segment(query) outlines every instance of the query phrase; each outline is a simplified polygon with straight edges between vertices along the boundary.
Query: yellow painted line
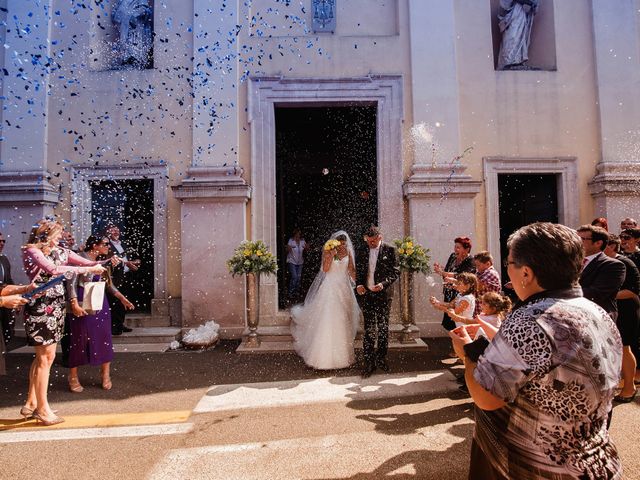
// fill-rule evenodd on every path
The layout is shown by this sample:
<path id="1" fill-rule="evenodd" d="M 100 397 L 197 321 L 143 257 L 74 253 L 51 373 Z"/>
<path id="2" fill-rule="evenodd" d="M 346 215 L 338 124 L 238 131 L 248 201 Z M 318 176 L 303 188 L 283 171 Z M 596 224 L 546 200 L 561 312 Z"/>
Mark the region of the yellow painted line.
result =
<path id="1" fill-rule="evenodd" d="M 96 415 L 64 416 L 65 422 L 53 426 L 47 427 L 37 424 L 34 419 L 25 420 L 0 419 L 0 431 L 30 428 L 45 428 L 50 429 L 59 428 L 63 429 L 68 428 L 80 428 L 103 427 L 164 424 L 185 422 L 192 413 L 189 409 L 184 411 L 147 412 L 137 413 L 103 414 Z"/>

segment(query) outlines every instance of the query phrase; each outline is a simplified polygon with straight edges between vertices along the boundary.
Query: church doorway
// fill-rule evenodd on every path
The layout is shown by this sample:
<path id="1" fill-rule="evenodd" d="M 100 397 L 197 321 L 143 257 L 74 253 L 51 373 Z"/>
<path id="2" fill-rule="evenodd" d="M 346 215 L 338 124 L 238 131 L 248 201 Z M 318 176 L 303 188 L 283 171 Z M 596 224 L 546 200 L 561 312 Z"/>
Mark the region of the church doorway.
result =
<path id="1" fill-rule="evenodd" d="M 121 288 L 122 292 L 135 306 L 136 312 L 141 313 L 148 313 L 151 309 L 151 301 L 154 291 L 154 179 L 125 179 L 121 180 L 90 181 L 91 197 L 91 220 L 92 232 L 104 232 L 109 224 L 114 224 L 118 226 L 121 232 L 121 240 L 127 249 L 129 260 L 139 259 L 141 262 L 138 270 L 127 275 L 125 283 Z"/>
<path id="2" fill-rule="evenodd" d="M 362 241 L 362 234 L 369 225 L 378 223 L 378 206 L 376 138 L 376 104 L 314 106 L 303 105 L 275 107 L 276 135 L 276 163 L 277 253 L 279 261 L 278 284 L 278 308 L 285 308 L 290 302 L 302 300 L 306 291 L 319 269 L 323 243 L 337 230 L 346 230 L 355 244 Z M 289 281 L 286 260 L 286 244 L 294 228 L 301 228 L 305 240 L 312 246 L 306 255 L 300 295 L 295 298 L 288 298 L 287 287 Z"/>
<path id="3" fill-rule="evenodd" d="M 506 259 L 508 254 L 507 247 L 508 236 L 521 227 L 536 222 L 549 222 L 558 223 L 559 219 L 558 200 L 558 174 L 498 174 L 500 244 L 501 258 Z M 502 277 L 506 283 L 508 278 L 506 268 L 502 268 Z"/>

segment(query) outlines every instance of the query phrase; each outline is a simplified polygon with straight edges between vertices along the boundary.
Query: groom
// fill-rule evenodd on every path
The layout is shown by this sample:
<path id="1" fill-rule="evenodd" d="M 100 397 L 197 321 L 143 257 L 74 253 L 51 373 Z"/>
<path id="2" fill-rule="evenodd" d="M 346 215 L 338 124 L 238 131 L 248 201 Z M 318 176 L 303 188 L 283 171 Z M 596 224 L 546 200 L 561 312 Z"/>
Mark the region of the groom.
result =
<path id="1" fill-rule="evenodd" d="M 388 367 L 386 360 L 389 332 L 389 316 L 391 307 L 393 291 L 393 283 L 400 277 L 395 248 L 382 242 L 382 235 L 378 227 L 372 225 L 365 234 L 364 239 L 369 248 L 359 249 L 356 255 L 356 296 L 364 317 L 364 330 L 363 349 L 365 366 L 362 374 L 363 378 L 367 378 L 378 368 L 388 373 Z"/>

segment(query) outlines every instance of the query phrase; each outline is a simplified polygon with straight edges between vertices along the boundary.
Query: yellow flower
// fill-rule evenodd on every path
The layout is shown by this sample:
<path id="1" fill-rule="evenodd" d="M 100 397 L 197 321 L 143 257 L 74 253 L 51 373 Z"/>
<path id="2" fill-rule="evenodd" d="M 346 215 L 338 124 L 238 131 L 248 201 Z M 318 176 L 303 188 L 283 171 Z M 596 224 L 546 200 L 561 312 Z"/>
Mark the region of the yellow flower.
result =
<path id="1" fill-rule="evenodd" d="M 398 253 L 403 254 L 405 253 L 405 250 L 403 248 L 399 248 L 401 249 L 398 249 Z"/>
<path id="2" fill-rule="evenodd" d="M 407 255 L 409 255 L 413 254 L 414 250 L 413 249 L 409 249 L 405 252 L 407 252 Z"/>
<path id="3" fill-rule="evenodd" d="M 263 254 L 264 253 L 260 250 L 257 250 L 256 252 L 256 256 L 262 256 Z"/>
<path id="4" fill-rule="evenodd" d="M 251 255 L 251 251 L 247 249 L 246 248 L 243 252 L 244 256 L 247 257 L 245 256 L 249 256 Z"/>
<path id="5" fill-rule="evenodd" d="M 406 247 L 407 245 L 407 248 L 411 249 L 413 247 L 413 243 L 411 242 L 407 242 Z"/>

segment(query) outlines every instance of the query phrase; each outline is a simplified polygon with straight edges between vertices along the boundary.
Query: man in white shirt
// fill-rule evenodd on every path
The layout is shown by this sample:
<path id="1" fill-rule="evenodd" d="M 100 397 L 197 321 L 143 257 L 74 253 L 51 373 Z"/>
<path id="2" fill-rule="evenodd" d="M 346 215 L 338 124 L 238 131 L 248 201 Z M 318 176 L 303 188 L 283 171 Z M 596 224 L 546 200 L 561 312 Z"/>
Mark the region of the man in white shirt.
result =
<path id="1" fill-rule="evenodd" d="M 363 339 L 364 369 L 362 374 L 363 378 L 368 378 L 378 367 L 387 373 L 388 369 L 386 357 L 388 347 L 389 325 L 389 317 L 393 294 L 393 284 L 399 277 L 399 270 L 396 252 L 394 247 L 382 242 L 383 237 L 377 226 L 371 226 L 365 234 L 364 240 L 369 248 L 359 250 L 356 255 L 356 297 L 363 313 L 365 330 Z"/>
<path id="2" fill-rule="evenodd" d="M 120 290 L 126 282 L 126 277 L 130 272 L 134 272 L 138 270 L 141 261 L 128 259 L 130 255 L 126 247 L 121 240 L 119 227 L 114 224 L 110 224 L 105 231 L 110 243 L 110 253 L 119 257 L 122 261 L 112 269 L 112 279 L 115 287 Z M 112 335 L 120 335 L 124 332 L 130 332 L 133 330 L 124 324 L 126 312 L 121 302 L 114 297 L 108 296 L 111 309 L 112 327 Z"/>

